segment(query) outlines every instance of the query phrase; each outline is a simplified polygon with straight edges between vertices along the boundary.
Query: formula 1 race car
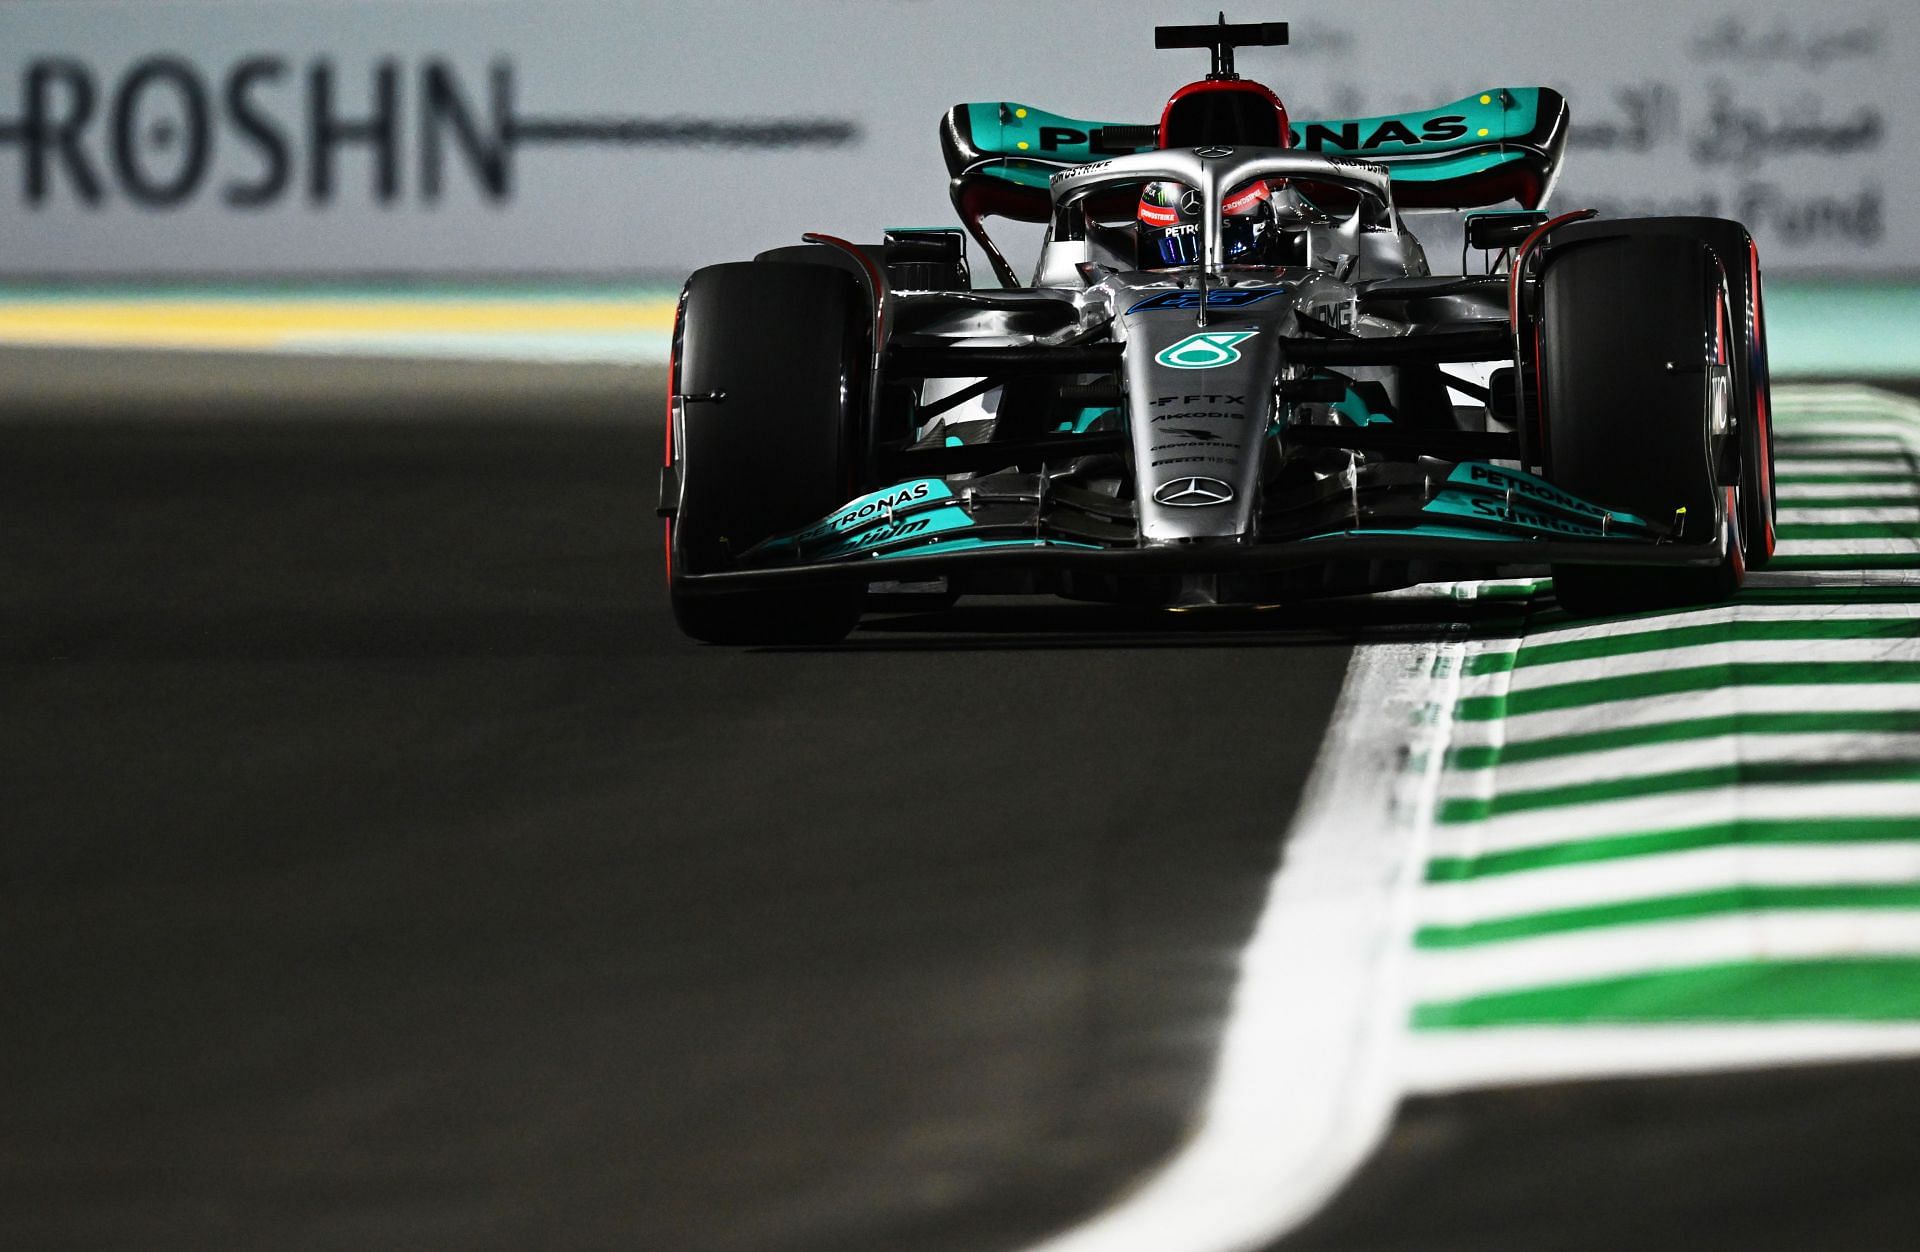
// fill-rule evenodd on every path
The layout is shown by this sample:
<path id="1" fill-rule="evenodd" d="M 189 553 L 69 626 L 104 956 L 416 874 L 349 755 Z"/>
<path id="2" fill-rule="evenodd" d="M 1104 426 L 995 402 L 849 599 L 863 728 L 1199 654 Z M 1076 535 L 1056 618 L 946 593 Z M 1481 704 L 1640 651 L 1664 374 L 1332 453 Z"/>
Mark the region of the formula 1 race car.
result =
<path id="1" fill-rule="evenodd" d="M 1234 73 L 1234 48 L 1286 43 L 1285 23 L 1216 25 L 1157 27 L 1157 47 L 1210 49 L 1213 72 L 1172 95 L 1155 126 L 1084 122 L 1006 101 L 955 106 L 940 127 L 953 202 L 965 229 L 894 230 L 864 246 L 825 235 L 694 273 L 681 295 L 670 363 L 667 452 L 661 487 L 674 615 L 686 634 L 714 642 L 823 642 L 845 637 L 874 587 L 918 586 L 934 595 L 1036 593 L 1138 604 L 1250 603 L 1551 569 L 1559 602 L 1574 614 L 1597 614 L 1721 600 L 1774 551 L 1769 392 L 1757 250 L 1738 222 L 1701 218 L 1595 220 L 1592 212 L 1545 214 L 1569 128 L 1566 102 L 1549 88 L 1492 88 L 1423 114 L 1296 123 L 1274 92 Z M 1437 276 L 1401 216 L 1407 208 L 1454 210 L 1483 263 Z M 1046 223 L 1034 281 L 1024 287 L 982 224 L 989 215 Z M 974 288 L 965 258 L 969 235 L 988 257 L 1000 287 Z"/>

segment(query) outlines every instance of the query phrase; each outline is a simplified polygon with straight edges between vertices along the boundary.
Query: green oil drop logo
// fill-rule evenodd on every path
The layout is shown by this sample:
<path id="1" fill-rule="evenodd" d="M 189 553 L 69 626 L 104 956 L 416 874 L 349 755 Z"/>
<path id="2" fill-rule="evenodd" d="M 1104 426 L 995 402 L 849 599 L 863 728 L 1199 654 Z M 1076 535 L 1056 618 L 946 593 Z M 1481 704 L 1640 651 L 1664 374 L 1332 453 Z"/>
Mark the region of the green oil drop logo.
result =
<path id="1" fill-rule="evenodd" d="M 1202 332 L 1191 335 L 1159 352 L 1155 358 L 1157 363 L 1171 368 L 1196 370 L 1214 368 L 1234 363 L 1240 359 L 1240 354 L 1235 345 L 1254 336 L 1256 331 L 1235 331 L 1231 332 Z"/>

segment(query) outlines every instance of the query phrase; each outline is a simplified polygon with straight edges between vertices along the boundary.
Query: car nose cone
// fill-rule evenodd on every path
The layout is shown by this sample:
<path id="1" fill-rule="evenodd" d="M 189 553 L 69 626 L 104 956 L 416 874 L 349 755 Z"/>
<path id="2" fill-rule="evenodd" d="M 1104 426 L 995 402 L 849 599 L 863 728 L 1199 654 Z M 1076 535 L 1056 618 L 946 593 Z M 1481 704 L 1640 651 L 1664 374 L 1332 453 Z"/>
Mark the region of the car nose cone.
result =
<path id="1" fill-rule="evenodd" d="M 1208 477 L 1183 477 L 1166 482 L 1154 492 L 1153 499 L 1165 507 L 1201 507 L 1229 503 L 1234 497 L 1234 488 L 1228 482 Z"/>

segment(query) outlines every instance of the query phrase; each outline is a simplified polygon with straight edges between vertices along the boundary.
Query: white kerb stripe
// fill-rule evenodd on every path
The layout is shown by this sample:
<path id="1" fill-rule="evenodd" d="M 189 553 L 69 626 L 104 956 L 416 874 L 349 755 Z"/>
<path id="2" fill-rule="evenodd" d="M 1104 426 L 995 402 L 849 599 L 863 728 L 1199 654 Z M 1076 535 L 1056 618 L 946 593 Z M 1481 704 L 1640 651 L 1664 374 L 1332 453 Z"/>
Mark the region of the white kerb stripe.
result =
<path id="1" fill-rule="evenodd" d="M 1783 506 L 1793 501 L 1853 497 L 1895 500 L 1906 500 L 1920 498 L 1920 487 L 1911 482 L 1875 483 L 1777 483 L 1775 492 L 1777 502 Z"/>
<path id="2" fill-rule="evenodd" d="M 1731 734 L 1665 743 L 1657 743 L 1499 765 L 1485 769 L 1451 769 L 1441 783 L 1441 798 L 1511 795 L 1576 784 L 1617 780 L 1733 765 L 1745 768 L 1849 760 L 1920 760 L 1920 719 L 1916 719 L 1914 732 L 1842 732 L 1799 734 Z"/>
<path id="3" fill-rule="evenodd" d="M 1727 687 L 1622 700 L 1508 716 L 1502 729 L 1492 722 L 1463 722 L 1456 732 L 1456 744 L 1480 743 L 1486 736 L 1503 734 L 1507 742 L 1525 742 L 1574 734 L 1701 718 L 1739 711 L 1743 713 L 1826 711 L 1920 711 L 1920 684 L 1914 683 L 1795 684 L 1739 687 L 1737 702 Z"/>
<path id="4" fill-rule="evenodd" d="M 1920 955 L 1920 910 L 1890 909 L 1752 911 L 1743 914 L 1565 932 L 1468 948 L 1417 952 L 1414 965 L 1416 997 L 1423 1003 L 1447 1002 L 1544 987 L 1574 984 L 1729 963 L 1806 960 L 1843 957 Z"/>
<path id="5" fill-rule="evenodd" d="M 1776 640 L 1772 639 L 1709 640 L 1687 645 L 1514 668 L 1510 690 L 1517 693 L 1566 684 L 1633 677 L 1681 669 L 1730 664 L 1753 665 L 1812 663 L 1845 664 L 1920 660 L 1920 635 L 1890 636 L 1849 639 Z"/>
<path id="6" fill-rule="evenodd" d="M 1776 458 L 1776 477 L 1783 482 L 1790 482 L 1797 478 L 1811 476 L 1826 478 L 1839 476 L 1880 475 L 1911 473 L 1912 467 L 1904 455 L 1899 457 L 1867 458 L 1844 460 L 1817 460 L 1786 457 Z"/>
<path id="7" fill-rule="evenodd" d="M 1877 555 L 1911 555 L 1920 549 L 1920 541 L 1912 538 L 1858 538 L 1854 539 L 1779 540 L 1776 551 L 1783 555 L 1834 557 Z"/>
<path id="8" fill-rule="evenodd" d="M 1793 604 L 1754 602 L 1721 605 L 1642 618 L 1597 623 L 1575 620 L 1533 627 L 1527 634 L 1524 645 L 1553 645 L 1586 639 L 1627 637 L 1690 627 L 1729 624 L 1736 621 L 1782 621 L 1837 620 L 1877 621 L 1920 618 L 1920 603 L 1870 603 Z"/>
<path id="9" fill-rule="evenodd" d="M 1805 455 L 1812 452 L 1831 452 L 1852 453 L 1864 457 L 1906 454 L 1913 445 L 1900 431 L 1891 429 L 1883 433 L 1834 434 L 1825 432 L 1806 434 L 1776 432 L 1775 444 L 1776 458 Z"/>
<path id="10" fill-rule="evenodd" d="M 1920 521 L 1920 499 L 1913 503 L 1880 507 L 1850 507 L 1831 509 L 1797 507 L 1784 507 L 1778 510 L 1777 523 L 1782 526 L 1793 525 L 1877 524 L 1884 525 L 1912 524 Z"/>
<path id="11" fill-rule="evenodd" d="M 1814 825 L 1831 818 L 1868 818 L 1912 821 L 1920 828 L 1920 782 L 1727 786 L 1501 815 L 1483 821 L 1439 825 L 1432 835 L 1434 854 L 1453 857 L 1512 851 L 1659 831 L 1726 824 L 1740 819 L 1802 821 Z"/>
<path id="12" fill-rule="evenodd" d="M 1759 1025 L 1682 1024 L 1655 1026 L 1589 1026 L 1418 1031 L 1404 1053 L 1403 1081 L 1409 1092 L 1436 1093 L 1483 1086 L 1557 1082 L 1604 1076 L 1658 1075 L 1905 1056 L 1920 1052 L 1920 1025 L 1905 1023 L 1765 1023 Z"/>

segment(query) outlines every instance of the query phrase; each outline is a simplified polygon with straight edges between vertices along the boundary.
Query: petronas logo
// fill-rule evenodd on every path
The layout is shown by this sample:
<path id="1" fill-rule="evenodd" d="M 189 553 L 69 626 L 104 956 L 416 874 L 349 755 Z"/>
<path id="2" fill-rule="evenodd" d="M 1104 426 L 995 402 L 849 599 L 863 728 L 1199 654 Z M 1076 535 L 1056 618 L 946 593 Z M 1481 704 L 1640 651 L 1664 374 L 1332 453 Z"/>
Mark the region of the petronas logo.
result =
<path id="1" fill-rule="evenodd" d="M 1256 331 L 1237 331 L 1233 332 L 1202 332 L 1191 335 L 1159 352 L 1155 358 L 1157 363 L 1171 368 L 1195 370 L 1213 368 L 1230 364 L 1240 360 L 1241 355 L 1235 345 L 1254 336 Z"/>

